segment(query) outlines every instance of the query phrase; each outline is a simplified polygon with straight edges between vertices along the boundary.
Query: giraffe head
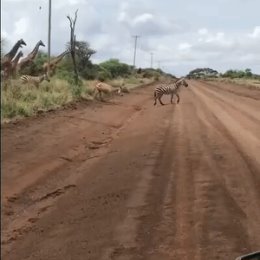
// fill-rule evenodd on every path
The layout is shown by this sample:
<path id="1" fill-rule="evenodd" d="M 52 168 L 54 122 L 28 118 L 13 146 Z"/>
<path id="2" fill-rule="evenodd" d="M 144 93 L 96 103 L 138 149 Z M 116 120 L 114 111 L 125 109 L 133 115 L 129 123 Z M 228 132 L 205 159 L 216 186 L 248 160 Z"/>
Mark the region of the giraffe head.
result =
<path id="1" fill-rule="evenodd" d="M 41 46 L 45 47 L 45 45 L 40 39 L 39 44 L 39 46 Z"/>
<path id="2" fill-rule="evenodd" d="M 19 47 L 21 47 L 22 49 L 23 45 L 26 46 L 26 44 L 24 40 L 22 39 L 21 39 L 17 42 L 19 42 Z"/>

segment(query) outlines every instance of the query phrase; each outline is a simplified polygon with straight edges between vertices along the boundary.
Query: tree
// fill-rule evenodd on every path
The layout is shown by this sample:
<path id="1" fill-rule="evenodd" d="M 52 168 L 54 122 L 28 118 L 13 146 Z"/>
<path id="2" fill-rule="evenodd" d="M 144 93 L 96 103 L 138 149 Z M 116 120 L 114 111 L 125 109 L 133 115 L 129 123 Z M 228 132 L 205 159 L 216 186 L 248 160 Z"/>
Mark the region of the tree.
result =
<path id="1" fill-rule="evenodd" d="M 75 43 L 76 39 L 75 30 L 75 26 L 77 18 L 77 14 L 78 10 L 76 10 L 74 19 L 73 19 L 68 15 L 67 17 L 70 23 L 70 31 L 71 29 L 70 38 L 70 50 L 73 63 L 74 71 L 74 76 L 75 84 L 78 85 L 79 81 L 77 66 L 75 58 Z"/>
<path id="2" fill-rule="evenodd" d="M 103 68 L 109 72 L 111 74 L 112 78 L 115 78 L 119 76 L 126 76 L 131 74 L 131 66 L 128 65 L 124 63 L 120 63 L 118 59 L 110 59 L 110 60 L 103 62 L 99 64 L 101 68 Z"/>
<path id="3" fill-rule="evenodd" d="M 244 77 L 250 78 L 254 76 L 252 72 L 251 73 L 251 69 L 245 69 L 245 71 L 241 70 L 235 70 L 229 69 L 231 70 L 227 70 L 223 75 L 223 77 L 234 78 L 246 78 Z"/>
<path id="4" fill-rule="evenodd" d="M 200 78 L 213 77 L 217 77 L 218 73 L 219 72 L 210 68 L 197 68 L 189 72 L 189 75 L 188 73 L 187 77 L 192 78 Z"/>
<path id="5" fill-rule="evenodd" d="M 78 70 L 78 71 L 80 74 L 84 74 L 86 69 L 91 67 L 92 65 L 91 61 L 90 60 L 91 56 L 96 53 L 96 51 L 90 48 L 90 46 L 88 42 L 84 41 L 75 41 L 75 58 Z M 70 43 L 67 43 L 66 45 L 69 50 L 70 47 Z"/>
<path id="6" fill-rule="evenodd" d="M 76 63 L 79 76 L 80 76 L 86 79 L 93 79 L 96 77 L 97 73 L 97 67 L 93 65 L 90 59 L 92 55 L 96 53 L 96 51 L 91 48 L 90 47 L 89 43 L 85 41 L 75 41 L 75 61 Z M 66 56 L 62 62 L 60 68 L 60 70 L 73 70 L 73 63 L 70 57 Z M 70 47 L 70 42 L 67 42 L 66 47 L 69 51 Z"/>
<path id="7" fill-rule="evenodd" d="M 253 74 L 250 68 L 246 68 L 248 69 L 245 69 L 245 76 L 249 78 L 253 76 Z"/>

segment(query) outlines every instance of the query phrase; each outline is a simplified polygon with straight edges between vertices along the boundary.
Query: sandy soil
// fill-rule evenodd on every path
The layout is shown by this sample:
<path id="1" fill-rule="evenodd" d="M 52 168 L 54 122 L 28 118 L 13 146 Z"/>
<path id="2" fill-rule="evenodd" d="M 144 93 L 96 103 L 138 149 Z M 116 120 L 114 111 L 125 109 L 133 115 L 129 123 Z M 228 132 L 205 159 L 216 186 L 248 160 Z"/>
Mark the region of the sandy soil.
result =
<path id="1" fill-rule="evenodd" d="M 189 87 L 182 90 L 180 104 L 169 105 L 170 96 L 162 98 L 167 105 L 154 107 L 152 97 L 154 85 L 134 90 L 131 94 L 114 98 L 105 103 L 87 104 L 79 104 L 73 109 L 67 109 L 36 118 L 4 126 L 2 132 L 2 256 L 7 260 L 94 259 L 116 259 L 183 260 L 234 259 L 238 256 L 260 249 L 260 91 L 252 90 L 237 86 L 225 84 L 189 81 Z"/>

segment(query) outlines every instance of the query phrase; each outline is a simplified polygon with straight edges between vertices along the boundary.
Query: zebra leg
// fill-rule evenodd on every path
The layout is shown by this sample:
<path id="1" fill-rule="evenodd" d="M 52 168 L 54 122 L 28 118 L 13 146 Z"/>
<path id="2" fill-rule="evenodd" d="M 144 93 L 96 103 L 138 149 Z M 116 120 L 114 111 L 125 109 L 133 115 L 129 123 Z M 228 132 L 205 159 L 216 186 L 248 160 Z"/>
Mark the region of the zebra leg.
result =
<path id="1" fill-rule="evenodd" d="M 154 100 L 154 107 L 157 103 L 157 97 L 155 97 Z"/>
<path id="2" fill-rule="evenodd" d="M 173 104 L 173 100 L 174 94 L 172 92 L 171 97 L 171 104 Z"/>
<path id="3" fill-rule="evenodd" d="M 157 103 L 157 95 L 155 91 L 154 92 L 154 107 Z"/>
<path id="4" fill-rule="evenodd" d="M 161 101 L 161 97 L 158 98 L 161 105 L 166 105 Z"/>
<path id="5" fill-rule="evenodd" d="M 180 99 L 179 95 L 176 93 L 177 99 L 177 103 L 179 103 Z"/>

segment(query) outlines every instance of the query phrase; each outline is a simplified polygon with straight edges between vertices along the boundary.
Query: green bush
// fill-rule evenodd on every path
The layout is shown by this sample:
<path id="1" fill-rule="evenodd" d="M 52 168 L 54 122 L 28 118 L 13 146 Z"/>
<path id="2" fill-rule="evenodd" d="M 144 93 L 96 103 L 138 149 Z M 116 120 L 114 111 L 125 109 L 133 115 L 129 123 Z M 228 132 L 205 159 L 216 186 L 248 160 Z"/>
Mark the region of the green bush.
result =
<path id="1" fill-rule="evenodd" d="M 118 59 L 110 59 L 110 60 L 100 63 L 99 66 L 104 69 L 110 73 L 112 78 L 123 77 L 130 75 L 132 71 L 130 66 L 124 63 L 120 63 Z"/>

